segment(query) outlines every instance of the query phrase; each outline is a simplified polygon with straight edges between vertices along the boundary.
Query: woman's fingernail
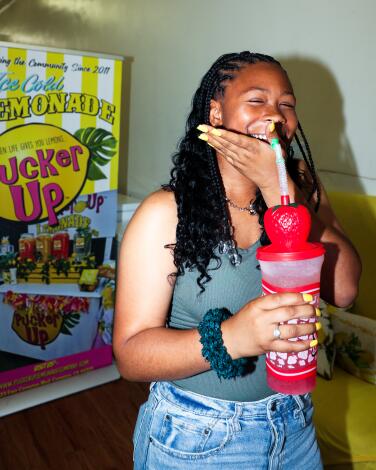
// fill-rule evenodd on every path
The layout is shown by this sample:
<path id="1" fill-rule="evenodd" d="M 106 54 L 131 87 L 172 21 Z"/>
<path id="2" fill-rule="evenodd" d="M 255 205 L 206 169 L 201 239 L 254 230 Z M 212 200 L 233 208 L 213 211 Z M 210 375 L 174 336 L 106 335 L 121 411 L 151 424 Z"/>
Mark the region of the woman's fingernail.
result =
<path id="1" fill-rule="evenodd" d="M 313 301 L 313 296 L 311 294 L 303 293 L 303 299 L 305 302 L 309 302 Z"/>
<path id="2" fill-rule="evenodd" d="M 310 347 L 314 347 L 317 346 L 318 342 L 318 340 L 316 339 L 312 340 L 310 343 Z"/>
<path id="3" fill-rule="evenodd" d="M 316 322 L 315 324 L 316 330 L 317 331 L 321 329 L 322 327 L 321 323 L 320 322 Z"/>
<path id="4" fill-rule="evenodd" d="M 215 128 L 211 130 L 211 134 L 215 135 L 216 136 L 220 136 L 222 135 L 220 131 L 221 130 L 219 130 Z"/>
<path id="5" fill-rule="evenodd" d="M 321 310 L 318 308 L 316 308 L 315 311 L 317 317 L 320 317 L 321 315 Z"/>
<path id="6" fill-rule="evenodd" d="M 208 136 L 204 133 L 203 133 L 199 135 L 198 138 L 204 141 L 208 141 Z"/>
<path id="7" fill-rule="evenodd" d="M 269 125 L 269 131 L 272 132 L 275 130 L 275 124 L 273 120 Z"/>
<path id="8" fill-rule="evenodd" d="M 209 131 L 209 129 L 206 125 L 202 124 L 201 123 L 198 127 L 197 125 L 197 129 L 200 131 L 205 133 Z"/>

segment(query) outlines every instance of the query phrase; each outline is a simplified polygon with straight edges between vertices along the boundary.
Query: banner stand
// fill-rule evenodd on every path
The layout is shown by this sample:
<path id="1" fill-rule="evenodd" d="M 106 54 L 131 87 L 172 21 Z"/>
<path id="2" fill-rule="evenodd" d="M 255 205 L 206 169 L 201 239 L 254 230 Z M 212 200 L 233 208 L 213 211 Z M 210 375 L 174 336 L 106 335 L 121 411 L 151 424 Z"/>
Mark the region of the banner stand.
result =
<path id="1" fill-rule="evenodd" d="M 35 406 L 57 399 L 119 379 L 120 375 L 114 362 L 112 365 L 91 371 L 78 376 L 67 378 L 61 381 L 56 382 L 1 398 L 0 403 L 0 418 L 16 412 Z"/>
<path id="2" fill-rule="evenodd" d="M 118 175 L 123 57 L 102 54 L 0 42 L 0 201 L 0 349 L 0 417 L 30 407 L 118 379 L 120 375 L 114 362 L 112 351 L 112 340 L 117 250 Z"/>

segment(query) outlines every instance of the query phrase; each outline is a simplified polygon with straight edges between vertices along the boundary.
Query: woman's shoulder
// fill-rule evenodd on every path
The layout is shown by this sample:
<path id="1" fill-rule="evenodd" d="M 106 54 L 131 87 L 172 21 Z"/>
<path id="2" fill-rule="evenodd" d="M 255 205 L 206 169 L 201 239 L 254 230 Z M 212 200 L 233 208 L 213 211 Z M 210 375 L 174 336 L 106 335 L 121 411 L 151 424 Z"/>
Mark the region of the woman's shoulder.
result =
<path id="1" fill-rule="evenodd" d="M 144 215 L 151 215 L 161 217 L 172 217 L 177 216 L 177 208 L 174 193 L 171 191 L 163 189 L 160 189 L 148 195 L 141 203 L 136 212 L 142 213 Z"/>
<path id="2" fill-rule="evenodd" d="M 141 203 L 138 207 L 129 224 L 126 231 L 136 233 L 140 230 L 144 232 L 147 231 L 152 234 L 163 234 L 163 238 L 168 239 L 170 244 L 174 242 L 176 234 L 177 216 L 177 206 L 175 201 L 174 192 L 161 189 L 148 195 Z"/>

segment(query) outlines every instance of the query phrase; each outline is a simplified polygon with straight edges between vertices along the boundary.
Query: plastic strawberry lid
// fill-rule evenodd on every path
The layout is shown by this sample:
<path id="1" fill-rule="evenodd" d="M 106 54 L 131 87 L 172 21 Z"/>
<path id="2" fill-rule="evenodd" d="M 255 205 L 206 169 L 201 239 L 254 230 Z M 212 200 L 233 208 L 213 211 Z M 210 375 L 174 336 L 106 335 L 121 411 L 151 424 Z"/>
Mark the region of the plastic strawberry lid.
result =
<path id="1" fill-rule="evenodd" d="M 303 244 L 300 244 L 298 248 L 294 249 L 294 251 L 281 251 L 281 247 L 278 247 L 272 244 L 267 246 L 257 248 L 256 258 L 257 260 L 266 261 L 295 261 L 309 259 L 318 257 L 324 254 L 325 250 L 322 244 L 317 242 L 318 243 L 310 243 L 307 242 Z"/>

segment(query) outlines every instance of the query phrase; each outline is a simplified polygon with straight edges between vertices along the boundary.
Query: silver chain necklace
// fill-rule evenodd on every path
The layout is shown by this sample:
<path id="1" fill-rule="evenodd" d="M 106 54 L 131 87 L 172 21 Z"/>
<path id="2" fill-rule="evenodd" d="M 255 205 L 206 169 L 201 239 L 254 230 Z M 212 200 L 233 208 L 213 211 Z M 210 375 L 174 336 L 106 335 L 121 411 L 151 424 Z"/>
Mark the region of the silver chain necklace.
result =
<path id="1" fill-rule="evenodd" d="M 225 197 L 226 202 L 232 207 L 238 210 L 243 212 L 247 212 L 251 215 L 256 215 L 257 213 L 256 209 L 255 211 L 254 203 L 252 202 L 250 202 L 249 206 L 245 207 L 240 207 L 237 205 L 227 197 Z"/>

